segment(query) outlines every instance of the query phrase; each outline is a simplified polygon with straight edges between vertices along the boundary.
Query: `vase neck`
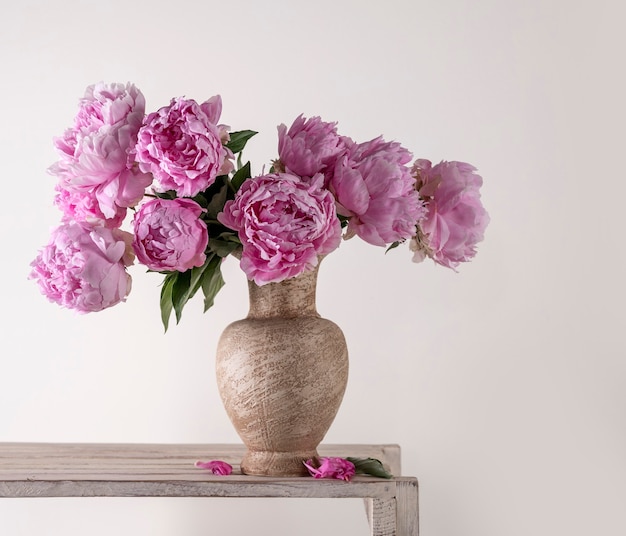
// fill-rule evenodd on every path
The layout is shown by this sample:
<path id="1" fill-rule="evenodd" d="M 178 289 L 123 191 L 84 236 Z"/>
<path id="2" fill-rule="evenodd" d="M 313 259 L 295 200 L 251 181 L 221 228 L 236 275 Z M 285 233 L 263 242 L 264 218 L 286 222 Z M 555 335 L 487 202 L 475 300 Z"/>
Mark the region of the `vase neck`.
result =
<path id="1" fill-rule="evenodd" d="M 316 307 L 316 286 L 319 263 L 313 270 L 303 273 L 296 277 L 279 282 L 259 286 L 252 281 L 248 281 L 250 304 L 248 318 L 292 317 L 309 316 L 319 316 Z"/>

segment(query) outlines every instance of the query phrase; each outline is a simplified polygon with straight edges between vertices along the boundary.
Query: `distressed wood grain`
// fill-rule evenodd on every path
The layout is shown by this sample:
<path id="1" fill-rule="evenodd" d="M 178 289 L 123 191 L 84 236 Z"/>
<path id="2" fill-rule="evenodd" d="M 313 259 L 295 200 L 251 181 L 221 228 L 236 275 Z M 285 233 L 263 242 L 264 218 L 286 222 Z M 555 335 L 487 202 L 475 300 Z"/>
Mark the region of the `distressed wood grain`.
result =
<path id="1" fill-rule="evenodd" d="M 350 482 L 328 479 L 319 480 L 308 477 L 274 477 L 243 475 L 238 464 L 245 452 L 244 445 L 212 444 L 128 444 L 108 443 L 96 444 L 64 443 L 0 443 L 0 498 L 87 497 L 233 497 L 364 498 L 368 509 L 372 536 L 418 536 L 417 479 L 398 476 L 388 480 L 358 475 Z M 396 445 L 319 445 L 320 456 L 359 457 L 378 458 L 393 475 L 400 475 L 400 447 Z M 220 459 L 234 465 L 233 475 L 219 476 L 193 466 L 197 460 Z"/>
<path id="2" fill-rule="evenodd" d="M 419 530 L 418 488 L 418 483 L 416 478 L 406 477 L 396 479 L 396 526 L 397 534 L 402 535 L 407 535 L 418 536 Z"/>

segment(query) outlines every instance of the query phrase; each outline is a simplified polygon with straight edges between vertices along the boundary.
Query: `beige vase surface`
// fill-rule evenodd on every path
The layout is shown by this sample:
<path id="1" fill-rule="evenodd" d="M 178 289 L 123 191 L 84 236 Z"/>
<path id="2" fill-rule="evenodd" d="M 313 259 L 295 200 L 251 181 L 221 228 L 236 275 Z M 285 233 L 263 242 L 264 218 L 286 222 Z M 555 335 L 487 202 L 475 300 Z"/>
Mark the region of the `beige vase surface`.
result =
<path id="1" fill-rule="evenodd" d="M 218 343 L 216 368 L 219 391 L 228 415 L 248 450 L 241 463 L 242 472 L 252 475 L 293 476 L 308 474 L 302 462 L 317 455 L 317 447 L 332 424 L 342 400 L 348 377 L 348 354 L 344 335 L 338 326 L 317 313 L 315 300 L 318 268 L 282 282 L 259 286 L 249 281 L 250 308 L 248 316 L 227 326 Z"/>

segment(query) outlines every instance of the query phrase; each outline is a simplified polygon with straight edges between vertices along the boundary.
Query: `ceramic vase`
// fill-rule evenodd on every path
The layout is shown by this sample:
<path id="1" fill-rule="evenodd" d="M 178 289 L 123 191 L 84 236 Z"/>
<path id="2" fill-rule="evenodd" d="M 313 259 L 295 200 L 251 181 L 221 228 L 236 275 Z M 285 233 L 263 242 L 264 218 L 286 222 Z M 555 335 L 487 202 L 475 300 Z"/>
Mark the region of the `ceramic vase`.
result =
<path id="1" fill-rule="evenodd" d="M 244 474 L 274 476 L 294 476 L 308 474 L 302 462 L 317 455 L 317 447 L 330 427 L 341 404 L 348 378 L 348 354 L 344 336 L 340 328 L 331 321 L 320 317 L 316 308 L 316 290 L 319 263 L 315 269 L 288 280 L 259 286 L 249 280 L 249 313 L 246 318 L 232 323 L 224 331 L 218 344 L 216 364 L 219 392 L 229 417 L 247 449 L 241 465 Z"/>

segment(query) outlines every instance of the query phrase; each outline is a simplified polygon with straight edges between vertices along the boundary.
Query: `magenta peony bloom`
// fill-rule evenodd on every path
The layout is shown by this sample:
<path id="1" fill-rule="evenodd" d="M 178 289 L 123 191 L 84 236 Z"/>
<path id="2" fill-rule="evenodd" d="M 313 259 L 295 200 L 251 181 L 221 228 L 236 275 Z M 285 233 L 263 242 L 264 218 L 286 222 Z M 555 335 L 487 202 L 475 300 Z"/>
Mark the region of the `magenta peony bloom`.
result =
<path id="1" fill-rule="evenodd" d="M 202 266 L 206 259 L 205 252 L 208 242 L 208 232 L 206 224 L 199 217 L 204 211 L 196 202 L 190 199 L 175 199 L 171 200 L 155 198 L 143 204 L 136 213 L 133 220 L 134 232 L 133 248 L 139 261 L 150 269 L 157 271 L 178 271 L 183 272 L 193 267 Z"/>
<path id="2" fill-rule="evenodd" d="M 430 160 L 416 160 L 413 169 L 417 188 L 421 197 L 426 201 L 427 216 L 419 223 L 417 235 L 413 237 L 410 247 L 414 254 L 413 260 L 420 263 L 427 255 L 439 264 L 454 269 L 462 262 L 468 261 L 476 255 L 476 244 L 482 240 L 490 219 L 481 202 L 479 189 L 482 185 L 482 178 L 475 173 L 476 169 L 472 165 L 461 162 L 442 162 L 432 167 Z"/>
<path id="3" fill-rule="evenodd" d="M 310 474 L 316 479 L 331 478 L 347 481 L 351 480 L 355 473 L 355 467 L 353 463 L 343 458 L 335 457 L 321 457 L 316 460 L 309 460 L 304 463 Z"/>
<path id="4" fill-rule="evenodd" d="M 101 214 L 104 219 L 118 219 L 122 208 L 133 206 L 143 197 L 145 188 L 152 182 L 152 177 L 134 168 L 130 153 L 137 141 L 137 134 L 142 123 L 145 107 L 145 98 L 133 84 L 99 84 L 88 86 L 72 128 L 66 131 L 63 137 L 55 140 L 55 145 L 62 158 L 50 168 L 50 172 L 59 178 L 57 189 L 69 191 L 66 197 L 91 197 L 86 203 L 94 208 L 84 215 L 90 219 Z M 65 220 L 73 216 L 71 207 L 68 213 L 64 213 Z M 66 207 L 62 202 L 57 204 L 63 211 Z"/>
<path id="5" fill-rule="evenodd" d="M 344 149 L 343 139 L 338 136 L 335 123 L 323 122 L 318 116 L 306 119 L 300 114 L 288 130 L 284 124 L 279 125 L 278 130 L 279 143 L 278 148 L 280 164 L 280 170 L 304 177 L 311 177 L 317 173 L 332 170 L 337 157 Z"/>
<path id="6" fill-rule="evenodd" d="M 411 175 L 411 169 L 405 165 L 411 160 L 411 154 L 398 143 L 385 141 L 380 137 L 368 142 L 348 145 L 348 150 L 337 162 L 334 172 L 330 180 L 329 188 L 337 198 L 337 213 L 349 218 L 347 232 L 348 236 L 357 235 L 367 242 L 377 246 L 381 246 L 411 238 L 415 233 L 415 225 L 424 215 L 425 210 L 415 189 L 415 180 Z"/>
<path id="7" fill-rule="evenodd" d="M 139 133 L 136 151 L 136 159 L 142 170 L 153 174 L 161 191 L 174 190 L 179 197 L 192 197 L 205 189 L 213 183 L 218 175 L 227 173 L 233 169 L 232 163 L 229 159 L 233 154 L 222 145 L 229 139 L 226 127 L 217 125 L 221 111 L 221 98 L 216 96 L 202 104 L 181 98 L 171 100 L 170 105 L 148 115 Z"/>
<path id="8" fill-rule="evenodd" d="M 50 241 L 31 264 L 33 269 L 29 277 L 36 280 L 42 293 L 51 301 L 63 306 L 83 313 L 99 311 L 125 300 L 131 288 L 131 278 L 125 268 L 134 262 L 130 243 L 132 235 L 118 229 L 110 229 L 100 226 L 92 226 L 82 223 L 66 223 L 56 228 L 52 233 Z"/>
<path id="9" fill-rule="evenodd" d="M 207 469 L 211 471 L 214 475 L 226 476 L 232 474 L 232 466 L 225 462 L 218 460 L 214 460 L 212 461 L 198 461 L 195 463 L 195 467 L 203 469 Z"/>
<path id="10" fill-rule="evenodd" d="M 330 192 L 322 188 L 324 176 L 317 174 L 309 181 L 304 181 L 292 174 L 281 173 L 262 176 L 246 180 L 233 201 L 228 201 L 217 219 L 224 225 L 237 231 L 243 246 L 241 266 L 247 277 L 258 285 L 285 280 L 311 269 L 318 264 L 318 256 L 329 253 L 338 247 L 341 237 L 340 223 L 336 215 L 334 199 Z"/>

